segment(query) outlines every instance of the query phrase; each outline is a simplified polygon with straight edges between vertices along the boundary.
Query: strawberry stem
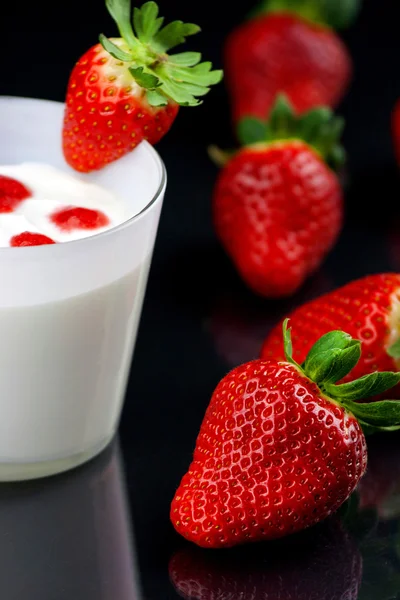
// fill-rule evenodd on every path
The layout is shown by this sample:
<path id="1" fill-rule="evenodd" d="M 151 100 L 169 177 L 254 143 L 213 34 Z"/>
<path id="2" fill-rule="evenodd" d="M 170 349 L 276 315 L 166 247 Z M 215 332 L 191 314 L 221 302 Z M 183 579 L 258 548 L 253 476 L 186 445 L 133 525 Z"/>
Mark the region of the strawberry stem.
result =
<path id="1" fill-rule="evenodd" d="M 212 70 L 211 62 L 201 62 L 201 54 L 196 52 L 186 52 L 169 55 L 168 51 L 186 41 L 187 37 L 200 32 L 198 25 L 176 21 L 163 26 L 164 19 L 158 16 L 158 5 L 150 0 L 139 8 L 135 7 L 133 14 L 133 26 L 131 22 L 131 9 L 130 0 L 106 0 L 106 6 L 117 25 L 122 38 L 111 41 L 101 33 L 99 40 L 106 51 L 117 60 L 125 62 L 132 77 L 138 85 L 145 89 L 148 102 L 154 106 L 164 106 L 171 100 L 183 106 L 196 106 L 202 102 L 198 99 L 207 94 L 211 86 L 220 82 L 223 75 L 222 70 Z"/>

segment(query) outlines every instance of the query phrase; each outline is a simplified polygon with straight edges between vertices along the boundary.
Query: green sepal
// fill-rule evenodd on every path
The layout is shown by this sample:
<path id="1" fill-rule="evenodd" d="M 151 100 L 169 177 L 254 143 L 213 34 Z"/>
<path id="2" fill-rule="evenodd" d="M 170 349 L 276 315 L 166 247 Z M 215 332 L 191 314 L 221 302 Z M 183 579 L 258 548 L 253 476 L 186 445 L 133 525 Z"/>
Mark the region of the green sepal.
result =
<path id="1" fill-rule="evenodd" d="M 257 143 L 261 141 L 269 141 L 269 136 L 268 127 L 267 123 L 262 121 L 255 117 L 245 117 L 239 121 L 237 129 L 237 136 L 239 141 L 241 145 L 249 145 Z"/>
<path id="2" fill-rule="evenodd" d="M 164 106 L 168 104 L 168 99 L 162 94 L 156 90 L 147 90 L 146 95 L 146 97 L 150 105 L 157 107 L 158 106 Z"/>
<path id="3" fill-rule="evenodd" d="M 359 400 L 380 394 L 400 383 L 400 372 L 375 372 L 350 382 L 342 384 L 334 383 L 346 376 L 356 365 L 361 355 L 361 343 L 342 331 L 333 331 L 326 334 L 319 339 L 310 350 L 303 364 L 299 365 L 293 358 L 293 348 L 291 336 L 291 328 L 288 327 L 289 319 L 283 321 L 282 329 L 284 352 L 286 361 L 295 366 L 307 377 L 317 384 L 325 396 L 337 403 L 356 417 L 366 432 L 371 433 L 378 431 L 394 431 L 400 428 L 400 400 L 386 400 L 360 404 Z"/>
<path id="4" fill-rule="evenodd" d="M 149 42 L 158 32 L 163 24 L 164 20 L 162 17 L 158 17 L 158 11 L 159 13 L 158 5 L 152 1 L 148 1 L 140 8 L 134 6 L 133 17 L 133 23 L 138 38 L 145 43 Z"/>
<path id="5" fill-rule="evenodd" d="M 304 369 L 308 376 L 326 389 L 326 385 L 338 381 L 347 375 L 359 361 L 361 354 L 360 343 L 354 340 L 355 343 L 344 349 L 334 349 L 323 352 L 313 358 L 308 360 Z"/>
<path id="6" fill-rule="evenodd" d="M 119 61 L 128 62 L 132 61 L 132 55 L 124 51 L 115 44 L 110 40 L 103 34 L 100 34 L 99 41 L 105 50 L 112 56 Z"/>
<path id="7" fill-rule="evenodd" d="M 361 0 L 263 0 L 257 9 L 251 13 L 252 17 L 264 14 L 273 13 L 291 13 L 315 24 L 331 27 L 335 29 L 342 29 L 348 27 L 355 19 L 361 7 Z"/>
<path id="8" fill-rule="evenodd" d="M 400 401 L 392 400 L 388 400 L 366 403 L 360 403 L 349 400 L 342 400 L 341 402 L 345 408 L 351 412 L 357 419 L 370 426 L 382 428 L 392 427 L 400 425 Z"/>
<path id="9" fill-rule="evenodd" d="M 361 343 L 357 340 L 352 339 L 350 335 L 342 331 L 332 331 L 322 336 L 314 345 L 309 352 L 302 367 L 306 375 L 325 389 L 327 384 L 335 383 L 347 375 L 353 369 L 360 359 L 361 353 Z"/>
<path id="10" fill-rule="evenodd" d="M 154 90 L 162 85 L 159 78 L 152 74 L 144 71 L 143 67 L 130 67 L 129 71 L 137 83 L 142 87 L 148 90 Z"/>
<path id="11" fill-rule="evenodd" d="M 393 358 L 398 359 L 400 359 L 400 337 L 396 342 L 391 345 L 387 350 L 387 354 Z"/>
<path id="12" fill-rule="evenodd" d="M 358 419 L 359 422 L 363 430 L 365 436 L 370 436 L 378 433 L 387 432 L 385 433 L 395 432 L 400 430 L 400 424 L 386 427 L 377 426 L 373 426 L 366 423 L 361 420 L 363 419 Z"/>
<path id="13" fill-rule="evenodd" d="M 171 56 L 167 54 L 169 50 L 186 41 L 187 37 L 197 33 L 201 30 L 196 24 L 175 21 L 163 26 L 164 19 L 158 16 L 159 12 L 157 4 L 152 1 L 146 2 L 139 8 L 134 8 L 132 28 L 130 0 L 106 0 L 107 7 L 118 27 L 124 42 L 122 49 L 102 34 L 99 39 L 105 50 L 118 60 L 129 63 L 129 71 L 137 83 L 146 90 L 159 93 L 147 93 L 146 96 L 150 104 L 157 106 L 165 105 L 165 98 L 184 106 L 196 106 L 201 103 L 198 98 L 207 94 L 211 86 L 221 82 L 223 75 L 222 70 L 213 70 L 210 62 L 201 62 L 201 54 L 197 52 L 182 52 Z"/>
<path id="14" fill-rule="evenodd" d="M 178 53 L 170 56 L 169 62 L 175 65 L 186 67 L 191 67 L 195 66 L 200 62 L 202 57 L 201 53 L 197 52 L 181 52 L 183 53 Z"/>
<path id="15" fill-rule="evenodd" d="M 174 21 L 163 28 L 155 35 L 151 43 L 155 51 L 160 53 L 164 53 L 180 44 L 185 42 L 187 37 L 195 34 L 201 31 L 200 27 L 194 24 L 187 24 L 180 21 Z"/>
<path id="16" fill-rule="evenodd" d="M 332 168 L 337 169 L 342 165 L 345 159 L 345 153 L 339 141 L 343 132 L 344 124 L 343 118 L 335 116 L 333 112 L 327 107 L 320 107 L 309 111 L 301 115 L 297 115 L 287 97 L 283 94 L 279 94 L 271 111 L 268 122 L 254 117 L 245 117 L 239 122 L 237 132 L 238 138 L 242 145 L 249 145 L 276 142 L 286 140 L 301 140 L 313 147 Z"/>
<path id="17" fill-rule="evenodd" d="M 337 399 L 343 402 L 348 401 L 359 400 L 380 394 L 390 389 L 400 382 L 400 373 L 388 372 L 375 372 L 364 376 L 354 381 L 338 385 L 328 384 L 324 385 L 324 389 L 327 394 L 334 399 Z"/>
<path id="18" fill-rule="evenodd" d="M 286 318 L 283 323 L 282 328 L 283 334 L 284 352 L 286 360 L 290 363 L 302 370 L 302 368 L 293 358 L 293 349 L 291 335 L 291 328 L 288 328 L 289 318 Z"/>

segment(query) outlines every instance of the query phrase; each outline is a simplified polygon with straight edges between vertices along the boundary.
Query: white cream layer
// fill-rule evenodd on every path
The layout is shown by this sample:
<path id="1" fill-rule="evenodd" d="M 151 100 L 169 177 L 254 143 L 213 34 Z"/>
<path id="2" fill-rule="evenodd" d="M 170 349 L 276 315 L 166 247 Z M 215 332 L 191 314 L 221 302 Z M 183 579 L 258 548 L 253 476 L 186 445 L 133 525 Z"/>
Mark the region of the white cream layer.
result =
<path id="1" fill-rule="evenodd" d="M 92 236 L 123 223 L 132 216 L 122 200 L 100 186 L 83 180 L 78 176 L 67 174 L 46 164 L 34 163 L 22 163 L 24 164 L 0 166 L 0 174 L 17 180 L 30 190 L 32 196 L 21 202 L 12 213 L 0 213 L 0 247 L 9 246 L 12 237 L 26 231 L 44 234 L 57 242 L 65 242 Z M 109 222 L 107 226 L 94 229 L 75 229 L 67 231 L 61 229 L 50 220 L 51 215 L 61 209 L 69 207 L 81 207 L 100 211 L 108 217 Z"/>

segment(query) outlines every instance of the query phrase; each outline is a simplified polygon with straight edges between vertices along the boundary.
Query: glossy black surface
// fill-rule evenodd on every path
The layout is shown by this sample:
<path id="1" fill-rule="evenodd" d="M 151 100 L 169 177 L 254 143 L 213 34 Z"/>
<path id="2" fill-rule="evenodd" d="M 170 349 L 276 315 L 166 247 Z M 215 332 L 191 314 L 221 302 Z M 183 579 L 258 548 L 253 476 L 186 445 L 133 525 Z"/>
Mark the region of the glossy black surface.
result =
<path id="1" fill-rule="evenodd" d="M 85 600 L 174 600 L 180 596 L 169 578 L 169 564 L 174 584 L 184 597 L 205 600 L 303 600 L 389 600 L 400 596 L 400 437 L 396 436 L 370 441 L 370 468 L 360 494 L 360 511 L 352 507 L 344 523 L 336 518 L 303 535 L 274 544 L 218 554 L 196 551 L 177 537 L 169 522 L 169 502 L 189 462 L 200 421 L 216 383 L 231 366 L 256 356 L 264 336 L 280 316 L 299 303 L 364 274 L 400 268 L 400 185 L 390 139 L 390 111 L 400 92 L 400 6 L 395 0 L 366 0 L 358 22 L 344 35 L 357 65 L 353 85 L 340 110 L 348 120 L 345 136 L 349 157 L 346 179 L 347 222 L 339 243 L 321 270 L 293 300 L 272 303 L 256 298 L 244 288 L 214 238 L 210 216 L 210 196 L 217 169 L 207 159 L 205 148 L 212 141 L 226 146 L 232 143 L 226 96 L 223 85 L 214 91 L 199 110 L 183 110 L 172 131 L 158 148 L 167 166 L 169 182 L 120 431 L 121 456 L 115 447 L 82 469 L 47 481 L 0 487 L 0 576 L 2 596 L 8 600 L 64 599 Z M 65 3 L 18 2 L 2 6 L 3 45 L 0 93 L 62 99 L 70 67 L 101 30 L 112 35 L 114 31 L 100 0 L 70 0 Z M 246 13 L 248 4 L 209 0 L 193 3 L 182 0 L 160 1 L 164 15 L 201 23 L 205 33 L 190 44 L 219 65 L 223 37 Z M 139 573 L 140 591 L 135 582 Z"/>

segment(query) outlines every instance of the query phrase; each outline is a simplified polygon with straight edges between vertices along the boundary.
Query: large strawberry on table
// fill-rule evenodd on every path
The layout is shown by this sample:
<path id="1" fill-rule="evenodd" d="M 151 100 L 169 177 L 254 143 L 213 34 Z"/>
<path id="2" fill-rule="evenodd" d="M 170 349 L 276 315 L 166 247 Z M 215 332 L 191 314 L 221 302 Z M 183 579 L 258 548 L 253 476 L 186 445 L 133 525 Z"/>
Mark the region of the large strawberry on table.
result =
<path id="1" fill-rule="evenodd" d="M 298 112 L 302 112 L 321 105 L 335 107 L 344 95 L 352 75 L 352 60 L 346 48 L 333 29 L 348 26 L 357 12 L 360 0 L 263 0 L 255 15 L 232 32 L 225 45 L 225 68 L 235 122 L 248 115 L 264 118 L 268 115 L 278 93 L 285 92 Z"/>
<path id="2" fill-rule="evenodd" d="M 285 362 L 256 360 L 236 368 L 221 381 L 215 390 L 201 426 L 192 462 L 176 493 L 171 506 L 171 520 L 177 531 L 186 538 L 200 546 L 211 548 L 235 546 L 246 542 L 279 538 L 306 528 L 324 519 L 340 507 L 354 490 L 365 470 L 367 462 L 366 444 L 361 425 L 383 427 L 400 424 L 400 401 L 384 401 L 373 403 L 359 403 L 355 401 L 388 389 L 400 381 L 400 373 L 375 373 L 346 384 L 336 385 L 356 364 L 360 356 L 360 342 L 339 331 L 330 332 L 321 338 L 308 353 L 305 363 L 301 366 L 293 359 L 291 338 L 285 321 L 284 328 Z"/>
<path id="3" fill-rule="evenodd" d="M 99 43 L 87 51 L 78 61 L 71 74 L 68 86 L 63 134 L 63 149 L 66 160 L 76 170 L 86 172 L 101 168 L 132 150 L 144 139 L 155 145 L 168 131 L 178 112 L 179 106 L 196 106 L 212 85 L 219 82 L 222 77 L 222 71 L 212 71 L 211 62 L 201 62 L 201 54 L 197 52 L 188 52 L 168 54 L 169 50 L 185 41 L 186 37 L 201 31 L 197 25 L 175 21 L 163 27 L 163 18 L 159 17 L 157 4 L 151 1 L 134 10 L 132 25 L 130 10 L 130 0 L 106 0 L 108 10 L 118 26 L 121 37 L 109 39 L 101 34 Z"/>

